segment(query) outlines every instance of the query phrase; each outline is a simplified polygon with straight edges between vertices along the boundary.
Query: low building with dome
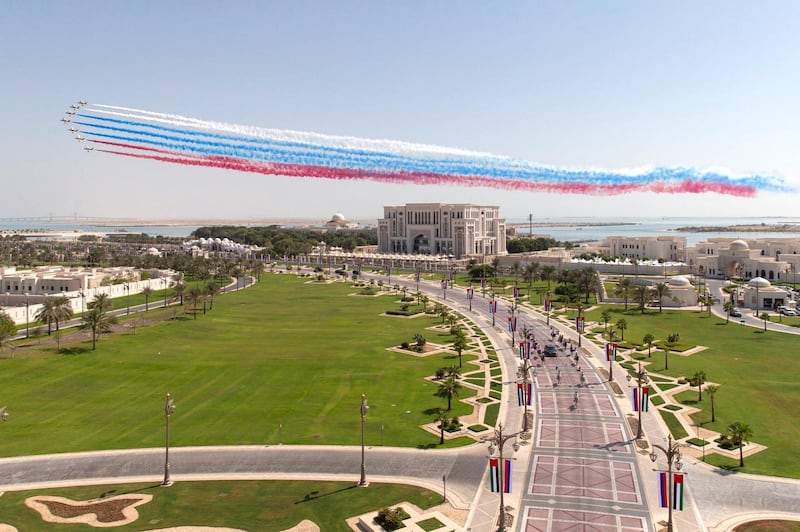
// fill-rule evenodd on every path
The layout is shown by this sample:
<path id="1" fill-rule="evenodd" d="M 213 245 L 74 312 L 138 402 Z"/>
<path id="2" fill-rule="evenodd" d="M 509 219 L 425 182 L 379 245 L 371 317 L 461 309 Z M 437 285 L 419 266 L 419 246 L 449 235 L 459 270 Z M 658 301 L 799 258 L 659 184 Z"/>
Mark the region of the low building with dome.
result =
<path id="1" fill-rule="evenodd" d="M 791 294 L 784 289 L 773 285 L 770 281 L 761 277 L 754 277 L 745 285 L 737 287 L 733 294 L 734 302 L 737 307 L 743 307 L 755 310 L 773 310 L 783 306 L 795 307 L 795 303 L 792 299 Z"/>
<path id="2" fill-rule="evenodd" d="M 661 304 L 665 307 L 676 307 L 693 306 L 697 305 L 698 301 L 697 291 L 688 278 L 684 276 L 673 276 L 666 282 L 669 290 L 668 294 L 663 298 Z"/>
<path id="3" fill-rule="evenodd" d="M 781 281 L 788 282 L 796 278 L 800 264 L 800 239 L 793 238 L 781 239 L 754 239 L 748 240 L 740 239 L 716 238 L 704 241 L 687 250 L 687 262 L 692 272 L 702 276 L 737 279 L 750 279 L 761 277 L 771 282 Z"/>

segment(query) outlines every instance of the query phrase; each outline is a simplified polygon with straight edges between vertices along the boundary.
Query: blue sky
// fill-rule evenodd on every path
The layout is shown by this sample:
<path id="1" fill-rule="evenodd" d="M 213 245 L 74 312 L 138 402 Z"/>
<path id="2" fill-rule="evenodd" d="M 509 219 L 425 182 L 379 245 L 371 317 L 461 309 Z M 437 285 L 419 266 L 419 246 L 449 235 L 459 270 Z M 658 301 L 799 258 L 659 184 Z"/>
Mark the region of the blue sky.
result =
<path id="1" fill-rule="evenodd" d="M 385 2 L 176 2 L 30 2 L 6 2 L 0 22 L 0 93 L 5 127 L 0 131 L 0 157 L 4 187 L 2 217 L 56 215 L 111 216 L 146 218 L 324 218 L 341 211 L 349 218 L 377 219 L 384 205 L 431 201 L 497 204 L 507 218 L 583 216 L 798 216 L 798 194 L 762 194 L 753 200 L 716 195 L 659 195 L 642 193 L 610 197 L 511 192 L 489 189 L 326 181 L 183 167 L 83 152 L 59 121 L 68 105 L 80 99 L 240 124 L 443 145 L 488 152 L 564 167 L 635 168 L 645 166 L 690 166 L 777 175 L 800 187 L 798 78 L 800 74 L 800 3 L 719 1 Z"/>

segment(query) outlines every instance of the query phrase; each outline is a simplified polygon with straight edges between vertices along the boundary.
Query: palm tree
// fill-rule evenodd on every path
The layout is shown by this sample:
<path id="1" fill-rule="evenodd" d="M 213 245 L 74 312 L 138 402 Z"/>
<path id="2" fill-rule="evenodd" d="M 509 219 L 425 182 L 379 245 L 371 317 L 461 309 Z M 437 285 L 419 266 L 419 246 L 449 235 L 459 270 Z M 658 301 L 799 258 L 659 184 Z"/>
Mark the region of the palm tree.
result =
<path id="1" fill-rule="evenodd" d="M 438 428 L 440 429 L 440 445 L 444 443 L 444 434 L 446 425 L 449 420 L 448 412 L 441 408 L 437 408 L 435 414 L 435 420 L 438 424 Z"/>
<path id="2" fill-rule="evenodd" d="M 97 293 L 92 300 L 86 305 L 90 309 L 99 308 L 105 311 L 113 309 L 114 306 L 112 301 L 107 293 Z"/>
<path id="3" fill-rule="evenodd" d="M 429 296 L 423 294 L 419 299 L 421 300 L 423 307 L 423 312 L 427 312 L 428 305 L 429 301 Z"/>
<path id="4" fill-rule="evenodd" d="M 615 295 L 621 295 L 624 299 L 625 308 L 626 312 L 628 308 L 629 294 L 631 289 L 633 285 L 631 280 L 627 278 L 623 278 L 618 282 L 617 287 L 615 291 Z"/>
<path id="5" fill-rule="evenodd" d="M 210 306 L 209 310 L 213 310 L 213 305 L 214 297 L 220 293 L 220 289 L 219 286 L 215 280 L 211 280 L 207 282 L 205 289 L 205 294 L 209 297 Z"/>
<path id="6" fill-rule="evenodd" d="M 726 314 L 726 324 L 727 322 L 728 324 L 731 313 L 735 310 L 735 305 L 733 301 L 727 300 L 729 301 L 725 301 L 723 305 L 723 309 Z"/>
<path id="7" fill-rule="evenodd" d="M 521 265 L 519 261 L 515 261 L 512 265 L 512 273 L 516 281 L 522 271 L 522 269 Z"/>
<path id="8" fill-rule="evenodd" d="M 697 386 L 698 390 L 698 402 L 702 401 L 702 386 L 706 380 L 706 375 L 704 371 L 700 370 L 695 372 L 691 380 L 692 385 Z"/>
<path id="9" fill-rule="evenodd" d="M 179 280 L 174 287 L 174 292 L 176 297 L 179 297 L 180 301 L 180 305 L 182 306 L 184 302 L 184 294 L 187 288 L 186 284 Z"/>
<path id="10" fill-rule="evenodd" d="M 643 285 L 638 285 L 633 288 L 634 297 L 638 304 L 641 312 L 643 314 L 651 293 L 651 289 L 647 286 Z"/>
<path id="11" fill-rule="evenodd" d="M 144 295 L 146 302 L 146 311 L 150 310 L 149 309 L 149 297 L 152 295 L 153 291 L 151 287 L 147 286 L 142 289 L 142 294 Z"/>
<path id="12" fill-rule="evenodd" d="M 453 348 L 457 351 L 459 358 L 459 368 L 463 367 L 462 366 L 462 354 L 463 350 L 467 348 L 468 343 L 467 338 L 463 331 L 459 328 L 456 333 L 453 343 Z"/>
<path id="13" fill-rule="evenodd" d="M 664 350 L 665 358 L 665 370 L 668 370 L 668 355 L 669 357 L 670 350 L 669 348 L 665 346 L 663 349 Z"/>
<path id="14" fill-rule="evenodd" d="M 451 401 L 453 397 L 458 397 L 459 393 L 461 389 L 461 385 L 455 376 L 450 376 L 440 383 L 435 395 L 439 397 L 446 398 L 448 403 L 447 411 L 451 411 Z"/>
<path id="15" fill-rule="evenodd" d="M 197 317 L 197 308 L 200 302 L 204 302 L 205 296 L 204 291 L 198 286 L 196 285 L 189 288 L 187 295 L 188 300 L 192 303 L 193 309 L 194 319 L 198 318 Z"/>
<path id="16" fill-rule="evenodd" d="M 740 453 L 739 467 L 744 467 L 743 456 L 743 444 L 748 443 L 753 434 L 752 429 L 746 424 L 738 421 L 730 424 L 726 435 L 734 445 L 738 445 Z"/>
<path id="17" fill-rule="evenodd" d="M 35 320 L 41 322 L 46 322 L 48 327 L 47 331 L 48 337 L 51 333 L 52 328 L 51 326 L 54 321 L 55 323 L 55 299 L 50 297 L 46 297 L 42 305 L 36 313 L 34 317 Z"/>
<path id="18" fill-rule="evenodd" d="M 100 305 L 92 308 L 83 316 L 83 320 L 79 328 L 83 330 L 87 329 L 91 331 L 92 339 L 92 350 L 96 350 L 96 343 L 100 334 L 111 330 L 113 324 L 117 323 L 117 316 L 109 315 Z"/>
<path id="19" fill-rule="evenodd" d="M 656 284 L 653 288 L 653 294 L 658 300 L 659 312 L 662 312 L 662 299 L 670 294 L 669 286 L 664 282 Z"/>
<path id="20" fill-rule="evenodd" d="M 539 263 L 535 262 L 531 262 L 526 265 L 524 273 L 524 277 L 528 284 L 528 291 L 530 294 L 532 284 L 535 280 L 537 276 L 539 269 Z"/>
<path id="21" fill-rule="evenodd" d="M 607 310 L 603 310 L 601 314 L 601 319 L 603 320 L 604 324 L 604 328 L 607 332 L 608 321 L 609 322 L 611 318 L 611 312 Z"/>
<path id="22" fill-rule="evenodd" d="M 764 311 L 760 316 L 760 317 L 764 322 L 764 330 L 766 333 L 767 329 L 767 324 L 769 320 L 769 316 L 768 312 Z"/>
<path id="23" fill-rule="evenodd" d="M 621 318 L 616 322 L 616 326 L 619 331 L 621 331 L 621 338 L 624 342 L 624 332 L 627 328 L 627 323 L 626 319 L 622 318 Z"/>
<path id="24" fill-rule="evenodd" d="M 546 265 L 541 268 L 541 278 L 547 281 L 547 289 L 549 293 L 551 286 L 551 281 L 553 277 L 556 270 L 552 265 Z"/>
<path id="25" fill-rule="evenodd" d="M 711 406 L 711 423 L 715 422 L 715 395 L 719 387 L 715 385 L 709 385 L 705 388 L 710 398 Z"/>
<path id="26" fill-rule="evenodd" d="M 643 338 L 643 344 L 647 345 L 648 347 L 648 358 L 651 357 L 651 351 L 653 343 L 655 339 L 654 335 L 650 333 L 646 333 Z"/>

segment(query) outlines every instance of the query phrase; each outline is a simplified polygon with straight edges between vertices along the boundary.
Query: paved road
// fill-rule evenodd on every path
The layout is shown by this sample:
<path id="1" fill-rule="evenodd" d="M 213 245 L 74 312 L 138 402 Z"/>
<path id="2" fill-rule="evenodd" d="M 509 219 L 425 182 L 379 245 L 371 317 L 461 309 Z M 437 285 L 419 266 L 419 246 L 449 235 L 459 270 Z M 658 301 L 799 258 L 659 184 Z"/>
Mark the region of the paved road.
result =
<path id="1" fill-rule="evenodd" d="M 579 373 L 564 356 L 547 360 L 537 371 L 533 445 L 525 445 L 516 453 L 507 454 L 515 459 L 514 485 L 506 500 L 517 530 L 536 531 L 545 523 L 558 523 L 573 530 L 651 530 L 651 514 L 661 521 L 667 512 L 655 507 L 654 466 L 646 454 L 633 451 L 631 435 L 623 416 L 630 411 L 627 395 L 617 396 L 602 380 L 597 368 L 606 366 L 597 347 L 587 344 L 579 362 L 587 379 L 587 386 L 580 386 Z M 206 478 L 326 478 L 357 481 L 360 471 L 360 447 L 276 446 L 235 446 L 231 447 L 174 448 L 170 450 L 171 476 L 174 480 Z M 454 450 L 423 450 L 374 447 L 367 451 L 367 478 L 373 481 L 398 481 L 440 489 L 442 476 L 446 476 L 448 496 L 457 508 L 471 508 L 466 529 L 478 531 L 494 529 L 500 498 L 488 490 L 486 445 L 478 444 Z M 800 482 L 721 472 L 687 457 L 688 495 L 686 510 L 675 514 L 676 530 L 714 530 L 724 519 L 744 513 L 800 512 Z M 159 481 L 163 478 L 164 460 L 163 449 L 141 449 L 0 459 L 0 490 L 119 481 Z M 504 329 L 507 310 L 501 302 L 494 328 L 486 301 L 477 294 L 470 313 L 463 288 L 448 291 L 446 302 L 437 286 L 421 282 L 420 289 L 471 317 L 497 345 L 506 380 L 514 373 L 519 360 Z M 511 431 L 521 430 L 522 408 L 518 407 L 508 379 L 499 417 Z M 642 417 L 647 440 L 658 444 L 667 433 L 654 409 Z M 534 329 L 537 340 L 544 339 L 550 329 L 536 313 L 525 311 L 522 319 Z M 414 281 L 395 277 L 392 281 L 415 289 Z M 574 390 L 579 389 L 578 409 L 574 409 Z M 567 337 L 576 337 L 567 327 L 560 326 Z M 614 368 L 615 376 L 625 375 L 621 367 Z"/>

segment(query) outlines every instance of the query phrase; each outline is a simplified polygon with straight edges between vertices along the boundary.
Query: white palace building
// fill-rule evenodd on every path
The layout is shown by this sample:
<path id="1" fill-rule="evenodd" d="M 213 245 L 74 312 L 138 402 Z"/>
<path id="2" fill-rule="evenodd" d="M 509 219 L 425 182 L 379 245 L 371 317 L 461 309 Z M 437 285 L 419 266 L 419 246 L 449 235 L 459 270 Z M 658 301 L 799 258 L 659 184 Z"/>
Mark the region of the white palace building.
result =
<path id="1" fill-rule="evenodd" d="M 378 253 L 445 255 L 458 259 L 468 255 L 479 256 L 506 255 L 506 221 L 500 218 L 498 206 L 483 206 L 471 204 L 414 203 L 401 206 L 384 206 L 384 217 L 378 220 Z"/>

